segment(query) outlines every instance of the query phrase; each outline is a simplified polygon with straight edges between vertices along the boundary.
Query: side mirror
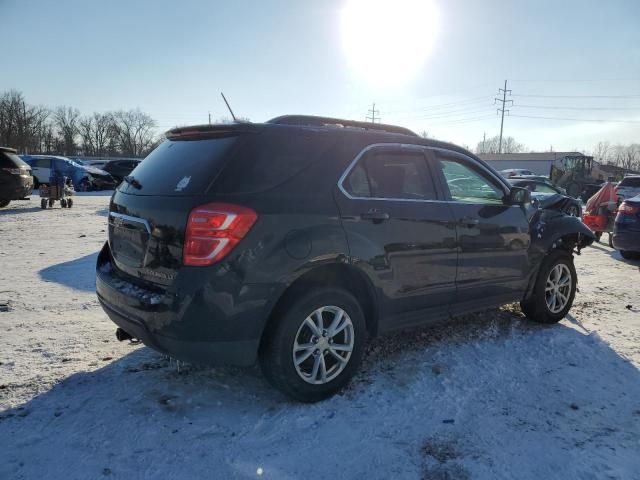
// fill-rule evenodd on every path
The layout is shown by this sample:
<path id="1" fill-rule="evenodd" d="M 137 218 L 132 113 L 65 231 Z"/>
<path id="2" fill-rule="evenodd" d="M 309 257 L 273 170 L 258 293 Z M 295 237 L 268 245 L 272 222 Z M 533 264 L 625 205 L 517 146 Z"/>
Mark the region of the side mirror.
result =
<path id="1" fill-rule="evenodd" d="M 512 186 L 506 202 L 510 205 L 524 205 L 531 202 L 531 193 L 528 189 L 520 187 Z"/>

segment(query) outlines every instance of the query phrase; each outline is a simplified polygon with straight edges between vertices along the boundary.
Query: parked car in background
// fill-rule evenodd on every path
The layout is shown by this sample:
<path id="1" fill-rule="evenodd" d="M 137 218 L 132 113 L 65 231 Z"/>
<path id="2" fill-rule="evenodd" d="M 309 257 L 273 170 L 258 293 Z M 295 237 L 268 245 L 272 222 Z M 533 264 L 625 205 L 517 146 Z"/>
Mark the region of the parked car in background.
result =
<path id="1" fill-rule="evenodd" d="M 108 239 L 97 258 L 96 287 L 99 302 L 118 328 L 118 339 L 137 338 L 149 346 L 174 358 L 199 362 L 251 365 L 258 359 L 268 381 L 291 397 L 308 402 L 324 399 L 344 387 L 358 369 L 369 337 L 519 300 L 526 316 L 535 322 L 554 323 L 564 317 L 572 306 L 577 281 L 572 252 L 593 242 L 593 233 L 577 219 L 557 210 L 531 209 L 529 190 L 513 186 L 474 154 L 454 145 L 423 138 L 402 127 L 309 116 L 283 116 L 262 124 L 211 125 L 177 128 L 117 188 L 111 200 L 108 218 Z"/>
<path id="2" fill-rule="evenodd" d="M 564 190 L 549 183 L 541 181 L 526 179 L 519 179 L 513 176 L 509 181 L 512 185 L 528 189 L 531 193 L 532 198 L 546 203 L 553 199 L 550 197 L 558 196 L 557 201 L 564 199 L 562 208 L 565 213 L 572 216 L 581 217 L 582 213 L 581 201 L 568 196 Z"/>
<path id="3" fill-rule="evenodd" d="M 613 247 L 620 251 L 621 255 L 627 259 L 640 259 L 640 194 L 634 197 L 626 199 L 619 205 L 615 220 L 613 234 Z"/>
<path id="4" fill-rule="evenodd" d="M 630 175 L 624 177 L 618 184 L 616 187 L 616 193 L 620 200 L 634 197 L 640 194 L 640 175 Z"/>
<path id="5" fill-rule="evenodd" d="M 548 177 L 540 175 L 514 175 L 516 176 L 508 177 L 509 181 L 516 180 L 533 180 L 547 183 L 548 184 L 553 185 L 551 181 Z M 565 191 L 563 188 L 557 187 L 560 191 Z"/>
<path id="6" fill-rule="evenodd" d="M 16 150 L 5 147 L 0 147 L 0 208 L 4 208 L 13 200 L 22 199 L 30 195 L 33 189 L 33 180 L 30 166 L 23 161 L 16 153 Z"/>
<path id="7" fill-rule="evenodd" d="M 89 166 L 94 167 L 99 169 L 103 169 L 103 167 L 109 162 L 106 160 L 93 160 L 77 159 L 78 158 L 74 159 L 73 160 L 85 166 Z"/>
<path id="8" fill-rule="evenodd" d="M 48 184 L 52 169 L 71 179 L 76 190 L 99 190 L 115 188 L 116 184 L 115 180 L 109 173 L 94 167 L 82 165 L 68 158 L 60 156 L 36 155 L 23 155 L 22 159 L 31 166 L 34 178 L 35 188 L 41 183 Z"/>
<path id="9" fill-rule="evenodd" d="M 141 160 L 122 160 L 112 160 L 106 163 L 102 170 L 106 171 L 113 176 L 117 183 L 121 183 L 125 176 L 130 175 L 133 170 L 137 167 Z"/>
<path id="10" fill-rule="evenodd" d="M 505 178 L 510 178 L 516 176 L 521 176 L 525 175 L 530 176 L 536 175 L 531 171 L 527 169 L 505 169 L 498 172 Z"/>

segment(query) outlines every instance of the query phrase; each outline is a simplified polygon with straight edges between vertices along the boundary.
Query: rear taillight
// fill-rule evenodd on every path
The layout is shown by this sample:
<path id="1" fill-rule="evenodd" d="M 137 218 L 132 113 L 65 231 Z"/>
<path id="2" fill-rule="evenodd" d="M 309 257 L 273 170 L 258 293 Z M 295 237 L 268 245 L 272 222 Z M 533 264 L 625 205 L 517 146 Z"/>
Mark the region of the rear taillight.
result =
<path id="1" fill-rule="evenodd" d="M 183 264 L 190 266 L 203 266 L 210 265 L 224 258 L 238 244 L 251 228 L 257 219 L 257 214 L 249 208 L 230 204 L 218 203 L 212 203 L 197 207 L 190 212 L 187 224 L 183 254 Z"/>
<path id="2" fill-rule="evenodd" d="M 634 206 L 625 202 L 623 202 L 618 208 L 617 213 L 620 213 L 626 215 L 634 215 L 640 213 L 640 207 L 636 206 Z"/>

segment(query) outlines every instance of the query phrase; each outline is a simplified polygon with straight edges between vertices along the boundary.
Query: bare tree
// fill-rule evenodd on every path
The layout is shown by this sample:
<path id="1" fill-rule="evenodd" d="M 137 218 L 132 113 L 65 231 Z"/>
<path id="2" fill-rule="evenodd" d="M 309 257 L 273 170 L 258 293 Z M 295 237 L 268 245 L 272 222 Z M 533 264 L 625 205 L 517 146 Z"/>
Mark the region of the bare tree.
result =
<path id="1" fill-rule="evenodd" d="M 147 153 L 154 144 L 156 122 L 148 115 L 138 109 L 126 111 L 117 111 L 112 114 L 112 127 L 120 150 L 123 155 L 136 157 L 140 157 Z"/>
<path id="2" fill-rule="evenodd" d="M 602 164 L 608 163 L 609 158 L 612 148 L 610 143 L 605 141 L 600 141 L 594 146 L 593 153 L 594 160 Z"/>
<path id="3" fill-rule="evenodd" d="M 50 112 L 44 107 L 40 106 L 35 106 L 27 104 L 22 94 L 15 90 L 11 90 L 0 95 L 0 144 L 13 146 L 22 152 L 26 152 L 34 150 L 40 150 L 41 134 Z"/>
<path id="4" fill-rule="evenodd" d="M 79 110 L 71 107 L 59 106 L 54 112 L 54 119 L 62 147 L 62 153 L 65 155 L 74 155 L 76 152 L 76 140 L 79 129 L 80 114 Z"/>
<path id="5" fill-rule="evenodd" d="M 499 151 L 499 136 L 496 135 L 483 141 L 478 142 L 476 149 L 476 153 L 480 153 L 497 154 Z M 525 150 L 525 146 L 517 141 L 512 137 L 503 137 L 502 142 L 502 153 L 520 153 Z"/>

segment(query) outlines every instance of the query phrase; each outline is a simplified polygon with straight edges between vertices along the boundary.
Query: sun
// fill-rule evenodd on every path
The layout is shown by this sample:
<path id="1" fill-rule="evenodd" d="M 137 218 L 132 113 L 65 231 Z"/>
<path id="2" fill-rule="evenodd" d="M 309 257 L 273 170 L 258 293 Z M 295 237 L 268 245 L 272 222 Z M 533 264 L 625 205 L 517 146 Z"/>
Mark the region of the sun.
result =
<path id="1" fill-rule="evenodd" d="M 438 33 L 439 23 L 438 12 L 433 0 L 348 0 L 341 13 L 341 30 L 344 49 L 353 72 L 373 83 L 384 85 L 395 85 L 405 83 L 413 78 L 420 71 L 433 48 Z"/>

